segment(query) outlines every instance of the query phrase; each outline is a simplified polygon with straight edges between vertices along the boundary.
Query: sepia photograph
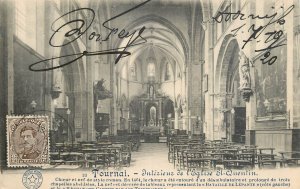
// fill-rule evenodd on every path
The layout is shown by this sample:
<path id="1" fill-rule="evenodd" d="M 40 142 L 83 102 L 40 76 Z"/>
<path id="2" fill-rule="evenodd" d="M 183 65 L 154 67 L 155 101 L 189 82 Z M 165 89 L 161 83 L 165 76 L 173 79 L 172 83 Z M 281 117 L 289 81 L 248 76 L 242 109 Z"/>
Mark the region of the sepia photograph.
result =
<path id="1" fill-rule="evenodd" d="M 161 189 L 224 188 L 300 189 L 300 0 L 1 0 L 0 5 L 0 146 L 0 189 L 18 188 L 37 189 Z"/>

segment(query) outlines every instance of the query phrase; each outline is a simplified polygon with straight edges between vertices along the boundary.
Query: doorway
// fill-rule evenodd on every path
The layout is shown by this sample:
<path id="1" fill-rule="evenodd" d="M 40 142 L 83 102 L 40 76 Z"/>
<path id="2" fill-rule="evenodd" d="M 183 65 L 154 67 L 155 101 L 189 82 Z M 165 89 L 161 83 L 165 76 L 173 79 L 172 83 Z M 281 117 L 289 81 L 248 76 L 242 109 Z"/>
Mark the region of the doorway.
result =
<path id="1" fill-rule="evenodd" d="M 233 120 L 234 122 L 234 126 L 233 130 L 234 130 L 232 137 L 232 142 L 241 143 L 245 144 L 245 139 L 246 121 L 246 107 L 234 107 L 234 116 Z"/>

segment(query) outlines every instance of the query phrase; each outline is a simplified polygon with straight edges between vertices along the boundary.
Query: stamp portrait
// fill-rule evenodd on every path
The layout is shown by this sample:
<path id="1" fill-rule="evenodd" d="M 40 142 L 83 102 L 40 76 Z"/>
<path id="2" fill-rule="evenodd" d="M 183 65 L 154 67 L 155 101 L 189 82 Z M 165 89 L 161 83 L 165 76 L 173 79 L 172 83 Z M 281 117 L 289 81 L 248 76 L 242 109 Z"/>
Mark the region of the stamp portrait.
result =
<path id="1" fill-rule="evenodd" d="M 7 116 L 7 159 L 8 167 L 40 167 L 49 164 L 49 122 L 47 116 Z"/>

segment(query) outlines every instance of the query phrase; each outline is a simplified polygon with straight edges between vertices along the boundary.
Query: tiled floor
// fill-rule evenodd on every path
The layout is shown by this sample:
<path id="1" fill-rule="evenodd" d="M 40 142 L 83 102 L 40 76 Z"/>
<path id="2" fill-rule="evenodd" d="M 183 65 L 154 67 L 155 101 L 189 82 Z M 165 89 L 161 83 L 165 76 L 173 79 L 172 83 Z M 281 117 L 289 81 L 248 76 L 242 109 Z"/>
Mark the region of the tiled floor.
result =
<path id="1" fill-rule="evenodd" d="M 173 164 L 168 162 L 168 148 L 166 144 L 167 143 L 142 143 L 138 151 L 132 153 L 132 160 L 131 164 L 129 168 L 135 169 L 138 168 L 161 169 L 174 170 L 173 165 Z"/>

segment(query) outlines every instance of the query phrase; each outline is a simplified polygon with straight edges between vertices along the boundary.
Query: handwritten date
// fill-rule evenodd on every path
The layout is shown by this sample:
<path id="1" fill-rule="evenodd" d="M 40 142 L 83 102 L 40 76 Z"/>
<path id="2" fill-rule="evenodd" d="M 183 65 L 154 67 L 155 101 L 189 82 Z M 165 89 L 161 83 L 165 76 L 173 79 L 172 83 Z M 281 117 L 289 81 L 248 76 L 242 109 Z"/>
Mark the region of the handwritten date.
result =
<path id="1" fill-rule="evenodd" d="M 278 47 L 285 45 L 284 40 L 281 40 L 285 33 L 281 29 L 272 31 L 266 31 L 271 28 L 269 27 L 274 24 L 285 25 L 285 17 L 294 9 L 294 5 L 292 5 L 285 10 L 280 15 L 276 12 L 269 15 L 267 14 L 263 16 L 259 15 L 252 14 L 246 15 L 239 10 L 235 12 L 228 12 L 230 4 L 224 11 L 219 11 L 213 19 L 217 23 L 227 22 L 231 20 L 235 20 L 244 21 L 248 19 L 257 20 L 264 20 L 264 24 L 253 24 L 246 30 L 250 33 L 249 37 L 243 40 L 243 44 L 241 48 L 244 49 L 249 42 L 254 41 L 260 42 L 259 37 L 263 36 L 265 37 L 263 41 L 266 45 L 266 48 L 256 49 L 255 52 L 264 52 L 263 57 L 259 60 L 261 60 L 262 64 L 266 64 L 271 65 L 276 62 L 278 56 L 272 55 L 271 57 L 271 50 Z M 246 27 L 246 23 L 241 22 L 243 23 L 231 31 L 235 37 L 236 35 Z M 271 8 L 274 9 L 274 7 Z M 280 8 L 283 9 L 283 7 Z"/>

